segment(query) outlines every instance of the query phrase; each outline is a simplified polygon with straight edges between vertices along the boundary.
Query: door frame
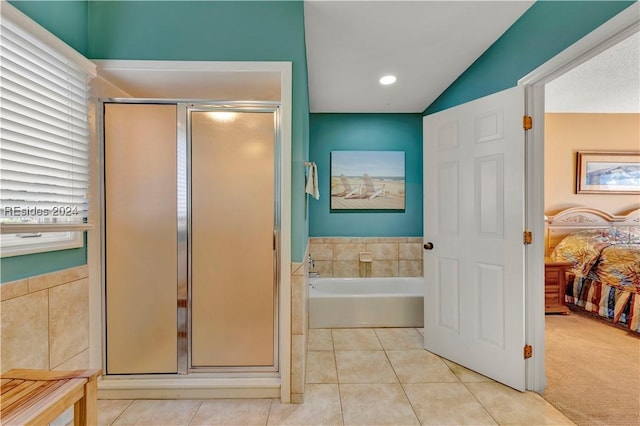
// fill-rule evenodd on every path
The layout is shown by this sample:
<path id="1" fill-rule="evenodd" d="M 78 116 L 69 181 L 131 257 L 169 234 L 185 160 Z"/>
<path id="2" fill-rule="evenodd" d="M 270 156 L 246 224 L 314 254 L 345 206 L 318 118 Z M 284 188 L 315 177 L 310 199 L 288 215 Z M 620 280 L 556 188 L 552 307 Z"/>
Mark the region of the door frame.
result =
<path id="1" fill-rule="evenodd" d="M 525 376 L 527 390 L 542 392 L 546 386 L 545 365 L 544 269 L 544 244 L 545 238 L 544 207 L 544 120 L 545 108 L 544 104 L 545 84 L 583 63 L 640 30 L 640 6 L 637 2 L 620 13 L 545 63 L 518 81 L 518 86 L 525 86 L 525 114 L 533 118 L 533 128 L 525 133 L 525 165 L 525 227 L 534 234 L 533 242 L 525 249 L 525 341 L 534 347 L 533 357 L 527 360 Z"/>
<path id="2" fill-rule="evenodd" d="M 99 111 L 99 98 L 118 98 L 134 97 L 100 75 L 109 69 L 128 70 L 134 73 L 144 71 L 151 81 L 161 81 L 169 75 L 177 79 L 189 79 L 193 72 L 210 72 L 212 80 L 216 78 L 216 73 L 253 73 L 270 72 L 280 74 L 280 134 L 281 148 L 277 158 L 280 164 L 280 228 L 278 269 L 282 271 L 279 275 L 277 304 L 278 328 L 279 378 L 275 379 L 257 377 L 253 379 L 230 377 L 224 378 L 206 377 L 198 378 L 178 377 L 138 378 L 111 380 L 102 380 L 99 389 L 101 396 L 108 398 L 129 398 L 150 397 L 177 398 L 236 397 L 240 395 L 262 398 L 280 396 L 281 402 L 290 402 L 291 352 L 291 274 L 286 272 L 291 270 L 291 220 L 292 94 L 292 62 L 274 62 L 159 61 L 134 60 L 94 60 L 99 74 L 92 82 L 92 96 L 90 100 L 90 148 L 93 160 L 90 169 L 90 194 L 89 223 L 101 223 L 100 188 L 100 176 L 103 166 L 99 148 L 102 128 Z M 91 367 L 104 368 L 103 323 L 104 319 L 101 254 L 102 241 L 99 226 L 87 233 L 87 261 L 89 269 L 89 363 Z"/>

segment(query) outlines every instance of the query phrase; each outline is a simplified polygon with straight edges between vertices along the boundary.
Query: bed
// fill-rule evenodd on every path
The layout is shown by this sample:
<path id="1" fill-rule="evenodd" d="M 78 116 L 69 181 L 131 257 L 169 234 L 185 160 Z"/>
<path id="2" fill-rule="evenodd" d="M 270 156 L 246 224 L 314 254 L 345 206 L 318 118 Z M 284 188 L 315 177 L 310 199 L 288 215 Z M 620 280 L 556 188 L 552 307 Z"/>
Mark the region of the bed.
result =
<path id="1" fill-rule="evenodd" d="M 568 271 L 565 303 L 573 309 L 580 309 L 590 312 L 640 334 L 640 209 L 636 209 L 625 215 L 614 216 L 602 211 L 586 208 L 571 208 L 547 217 L 546 255 L 554 261 L 569 261 L 573 265 Z"/>

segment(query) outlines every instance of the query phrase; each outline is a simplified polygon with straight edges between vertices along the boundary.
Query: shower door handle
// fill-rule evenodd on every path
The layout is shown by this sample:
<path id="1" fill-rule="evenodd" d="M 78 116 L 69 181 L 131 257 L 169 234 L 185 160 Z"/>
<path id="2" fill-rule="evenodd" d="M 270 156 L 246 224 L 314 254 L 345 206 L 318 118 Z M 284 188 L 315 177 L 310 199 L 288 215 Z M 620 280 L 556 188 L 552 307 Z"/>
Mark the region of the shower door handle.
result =
<path id="1" fill-rule="evenodd" d="M 425 250 L 432 250 L 434 247 L 433 243 L 429 242 L 428 242 L 423 245 L 423 246 Z"/>

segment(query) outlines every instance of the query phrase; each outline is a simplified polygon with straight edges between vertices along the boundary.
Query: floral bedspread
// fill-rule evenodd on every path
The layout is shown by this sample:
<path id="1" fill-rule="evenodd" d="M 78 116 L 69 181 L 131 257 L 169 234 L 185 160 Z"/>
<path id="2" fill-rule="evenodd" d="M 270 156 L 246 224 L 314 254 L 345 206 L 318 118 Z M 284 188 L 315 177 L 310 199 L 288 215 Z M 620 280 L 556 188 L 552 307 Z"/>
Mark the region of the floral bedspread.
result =
<path id="1" fill-rule="evenodd" d="M 625 324 L 632 330 L 640 332 L 640 236 L 628 231 L 622 235 L 614 230 L 594 230 L 592 231 L 582 231 L 565 237 L 554 250 L 550 258 L 556 261 L 571 261 L 574 266 L 569 270 L 573 274 L 568 281 L 566 302 L 574 304 L 608 319 Z"/>
<path id="2" fill-rule="evenodd" d="M 611 286 L 631 287 L 626 290 L 638 292 L 640 288 L 640 237 L 627 232 L 621 236 L 619 232 L 604 230 L 589 230 L 572 234 L 564 238 L 556 247 L 551 255 L 551 259 L 555 261 L 569 261 L 574 264 L 570 271 L 578 277 L 584 277 L 599 281 Z"/>

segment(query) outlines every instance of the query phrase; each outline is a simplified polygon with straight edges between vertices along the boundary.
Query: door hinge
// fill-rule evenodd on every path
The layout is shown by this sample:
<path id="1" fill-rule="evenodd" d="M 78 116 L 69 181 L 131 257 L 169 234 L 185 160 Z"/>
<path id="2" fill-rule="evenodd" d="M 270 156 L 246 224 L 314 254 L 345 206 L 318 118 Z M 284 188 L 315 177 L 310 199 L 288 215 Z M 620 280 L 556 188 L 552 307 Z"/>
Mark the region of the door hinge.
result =
<path id="1" fill-rule="evenodd" d="M 528 130 L 532 129 L 533 124 L 532 123 L 532 117 L 527 115 L 523 116 L 523 126 L 524 130 Z"/>
<path id="2" fill-rule="evenodd" d="M 531 231 L 527 230 L 526 229 L 523 233 L 524 244 L 527 245 L 532 244 L 533 236 Z"/>
<path id="3" fill-rule="evenodd" d="M 531 345 L 525 345 L 524 348 L 524 359 L 528 359 L 532 357 L 533 351 L 533 349 Z"/>

